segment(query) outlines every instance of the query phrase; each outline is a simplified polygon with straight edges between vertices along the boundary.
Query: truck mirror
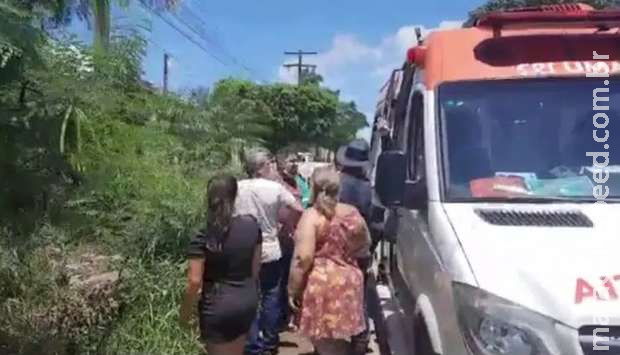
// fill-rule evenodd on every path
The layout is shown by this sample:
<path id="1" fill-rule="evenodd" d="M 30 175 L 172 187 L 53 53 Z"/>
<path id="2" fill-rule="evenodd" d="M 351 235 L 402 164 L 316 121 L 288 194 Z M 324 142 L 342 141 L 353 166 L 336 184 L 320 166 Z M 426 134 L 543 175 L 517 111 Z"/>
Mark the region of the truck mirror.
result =
<path id="1" fill-rule="evenodd" d="M 407 180 L 407 157 L 403 151 L 386 151 L 381 154 L 378 159 L 376 169 L 375 189 L 382 204 L 387 207 L 395 207 L 402 206 L 410 209 L 421 210 L 426 208 L 428 197 L 425 179 L 411 180 Z"/>
<path id="2" fill-rule="evenodd" d="M 377 162 L 376 171 L 375 188 L 381 202 L 384 206 L 393 207 L 402 205 L 404 197 L 406 176 L 407 172 L 406 155 L 401 151 L 387 151 L 380 154 Z"/>
<path id="3" fill-rule="evenodd" d="M 406 181 L 405 186 L 405 200 L 404 205 L 409 209 L 418 210 L 422 210 L 426 209 L 428 202 L 428 195 L 426 181 L 423 179 L 419 179 L 415 181 Z"/>

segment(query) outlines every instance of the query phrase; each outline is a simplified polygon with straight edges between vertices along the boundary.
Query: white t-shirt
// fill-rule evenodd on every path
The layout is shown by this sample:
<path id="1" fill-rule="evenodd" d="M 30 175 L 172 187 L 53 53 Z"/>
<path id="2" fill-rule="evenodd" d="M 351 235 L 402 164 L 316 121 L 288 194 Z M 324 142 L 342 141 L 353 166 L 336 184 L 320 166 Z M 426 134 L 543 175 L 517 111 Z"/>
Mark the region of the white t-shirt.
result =
<path id="1" fill-rule="evenodd" d="M 262 178 L 249 179 L 238 181 L 238 192 L 235 204 L 235 215 L 251 215 L 256 218 L 261 228 L 263 238 L 262 247 L 262 262 L 266 263 L 279 260 L 282 255 L 278 237 L 279 220 L 278 222 L 279 211 L 281 208 L 296 205 L 296 198 L 283 186 L 280 183 Z"/>

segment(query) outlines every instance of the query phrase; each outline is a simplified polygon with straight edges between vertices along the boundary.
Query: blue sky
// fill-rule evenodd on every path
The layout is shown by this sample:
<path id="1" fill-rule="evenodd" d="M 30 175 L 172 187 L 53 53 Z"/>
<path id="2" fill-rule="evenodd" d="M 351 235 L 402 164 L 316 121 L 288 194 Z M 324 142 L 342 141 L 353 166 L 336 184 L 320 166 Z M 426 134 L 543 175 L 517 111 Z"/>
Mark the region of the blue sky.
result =
<path id="1" fill-rule="evenodd" d="M 368 0 L 317 0 L 313 1 L 251 0 L 182 0 L 182 5 L 175 16 L 167 15 L 166 18 L 187 34 L 199 40 L 211 55 L 207 54 L 166 23 L 152 13 L 136 5 L 124 10 L 115 9 L 114 26 L 129 27 L 147 24 L 151 29 L 145 33 L 150 42 L 144 64 L 145 78 L 159 86 L 162 82 L 163 51 L 171 53 L 170 85 L 173 90 L 181 91 L 200 86 L 210 87 L 217 79 L 233 76 L 264 82 L 279 81 L 295 81 L 295 74 L 281 68 L 283 63 L 294 59 L 283 56 L 283 51 L 300 49 L 318 51 L 320 55 L 307 59 L 308 63 L 317 64 L 319 73 L 325 77 L 325 84 L 334 89 L 340 89 L 344 99 L 355 100 L 361 110 L 368 115 L 372 114 L 378 90 L 394 67 L 398 66 L 404 58 L 406 48 L 414 41 L 414 27 L 419 26 L 429 29 L 445 26 L 454 26 L 454 22 L 465 19 L 468 12 L 484 1 L 478 0 L 437 0 L 433 1 L 395 0 L 388 1 Z M 84 40 L 89 41 L 91 36 L 86 24 L 74 23 L 70 28 Z M 207 38 L 204 42 L 184 24 L 189 25 Z"/>

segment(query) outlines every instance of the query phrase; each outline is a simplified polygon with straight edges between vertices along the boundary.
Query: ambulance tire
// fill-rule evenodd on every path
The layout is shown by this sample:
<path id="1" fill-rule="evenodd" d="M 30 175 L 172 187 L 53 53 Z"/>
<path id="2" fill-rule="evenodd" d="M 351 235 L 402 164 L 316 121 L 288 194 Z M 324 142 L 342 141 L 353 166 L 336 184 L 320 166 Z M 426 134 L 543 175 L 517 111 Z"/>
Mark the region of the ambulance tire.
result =
<path id="1" fill-rule="evenodd" d="M 434 352 L 427 327 L 424 319 L 420 314 L 416 318 L 414 326 L 414 346 L 415 348 L 414 355 L 439 355 Z"/>

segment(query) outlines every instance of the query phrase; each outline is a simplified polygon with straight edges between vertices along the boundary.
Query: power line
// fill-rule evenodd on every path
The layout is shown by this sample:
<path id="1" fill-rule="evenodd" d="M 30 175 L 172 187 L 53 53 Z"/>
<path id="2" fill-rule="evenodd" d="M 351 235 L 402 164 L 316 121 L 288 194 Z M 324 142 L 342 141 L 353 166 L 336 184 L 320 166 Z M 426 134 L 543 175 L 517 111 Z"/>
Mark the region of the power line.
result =
<path id="1" fill-rule="evenodd" d="M 258 76 L 255 71 L 246 65 L 232 54 L 221 44 L 216 39 L 209 35 L 205 29 L 207 26 L 203 19 L 189 8 L 183 4 L 180 8 L 181 11 L 187 14 L 200 24 L 197 26 L 193 22 L 191 26 L 188 20 L 183 18 L 178 13 L 174 13 L 174 17 L 198 36 L 204 41 L 211 44 L 222 52 L 230 61 L 250 74 L 254 76 Z"/>
<path id="2" fill-rule="evenodd" d="M 169 59 L 173 59 L 177 61 L 183 61 L 183 59 L 173 51 L 170 50 L 161 45 L 157 42 L 155 41 L 151 38 L 146 38 L 146 42 L 147 41 L 152 45 L 156 47 L 163 53 L 167 53 L 169 58 Z"/>
<path id="3" fill-rule="evenodd" d="M 153 45 L 163 52 L 165 52 L 169 54 L 171 58 L 177 59 L 176 56 L 171 54 L 169 50 L 160 45 L 156 42 L 149 38 L 145 39 L 151 44 Z"/>
<path id="4" fill-rule="evenodd" d="M 253 70 L 239 61 L 234 56 L 230 54 L 216 41 L 210 39 L 201 28 L 197 29 L 193 26 L 191 26 L 181 17 L 175 14 L 174 15 L 177 21 L 184 25 L 189 31 L 205 42 L 211 43 L 220 49 L 229 60 L 227 61 L 221 57 L 212 52 L 199 41 L 186 31 L 179 27 L 175 22 L 168 18 L 160 12 L 151 8 L 142 0 L 140 2 L 146 10 L 155 15 L 181 35 L 208 55 L 224 66 L 229 67 L 235 65 L 241 68 L 249 74 L 261 80 L 260 76 Z M 204 21 L 188 9 L 197 20 L 204 24 Z M 168 52 L 167 50 L 162 48 L 164 52 Z"/>
<path id="5" fill-rule="evenodd" d="M 211 39 L 207 36 L 202 28 L 196 28 L 196 27 L 189 24 L 188 24 L 187 20 L 184 19 L 176 13 L 172 13 L 172 15 L 176 20 L 182 24 L 193 33 L 197 36 L 203 41 L 210 44 L 215 45 Z"/>
<path id="6" fill-rule="evenodd" d="M 182 24 L 193 33 L 197 36 L 203 41 L 206 42 L 210 42 L 205 39 L 204 34 L 201 34 L 200 31 L 189 25 L 181 18 L 176 14 L 173 14 L 174 18 Z M 231 60 L 232 64 L 237 64 L 233 61 L 235 60 Z M 216 56 L 215 55 L 211 53 L 212 56 Z M 223 59 L 219 59 L 222 60 L 223 62 Z"/>
<path id="7" fill-rule="evenodd" d="M 196 46 L 208 55 L 217 61 L 221 64 L 225 66 L 229 66 L 230 65 L 212 53 L 200 43 L 191 36 L 181 29 L 173 22 L 168 19 L 160 13 L 149 8 L 145 6 L 150 12 L 154 14 L 167 24 L 167 25 L 171 27 L 185 38 Z"/>
<path id="8" fill-rule="evenodd" d="M 156 42 L 150 39 L 147 39 L 148 42 L 158 48 L 162 53 L 163 54 L 167 54 L 168 58 L 171 63 L 177 62 L 183 62 L 188 65 L 187 67 L 183 66 L 183 71 L 188 73 L 192 75 L 197 75 L 195 71 L 191 70 L 190 65 L 191 67 L 191 63 L 186 62 L 175 53 L 167 49 L 160 45 Z M 173 68 L 168 68 L 171 69 Z"/>
<path id="9" fill-rule="evenodd" d="M 179 8 L 179 11 L 175 12 L 175 14 L 180 13 L 186 13 L 196 21 L 200 23 L 201 27 L 201 29 L 204 29 L 209 27 L 201 17 L 195 13 L 192 9 L 185 5 L 187 4 L 183 2 Z M 205 37 L 207 37 L 204 39 L 208 40 L 214 44 L 217 44 L 217 40 L 214 38 L 207 38 L 208 37 L 206 33 L 203 32 L 207 32 L 206 31 L 202 31 Z"/>
<path id="10" fill-rule="evenodd" d="M 310 64 L 303 64 L 303 55 L 317 55 L 319 52 L 309 51 L 304 51 L 300 50 L 294 52 L 290 51 L 285 51 L 284 54 L 287 55 L 297 55 L 298 59 L 297 63 L 286 64 L 282 65 L 287 68 L 297 68 L 298 75 L 297 80 L 299 85 L 301 85 L 303 77 L 304 72 L 314 71 L 317 66 Z"/>

